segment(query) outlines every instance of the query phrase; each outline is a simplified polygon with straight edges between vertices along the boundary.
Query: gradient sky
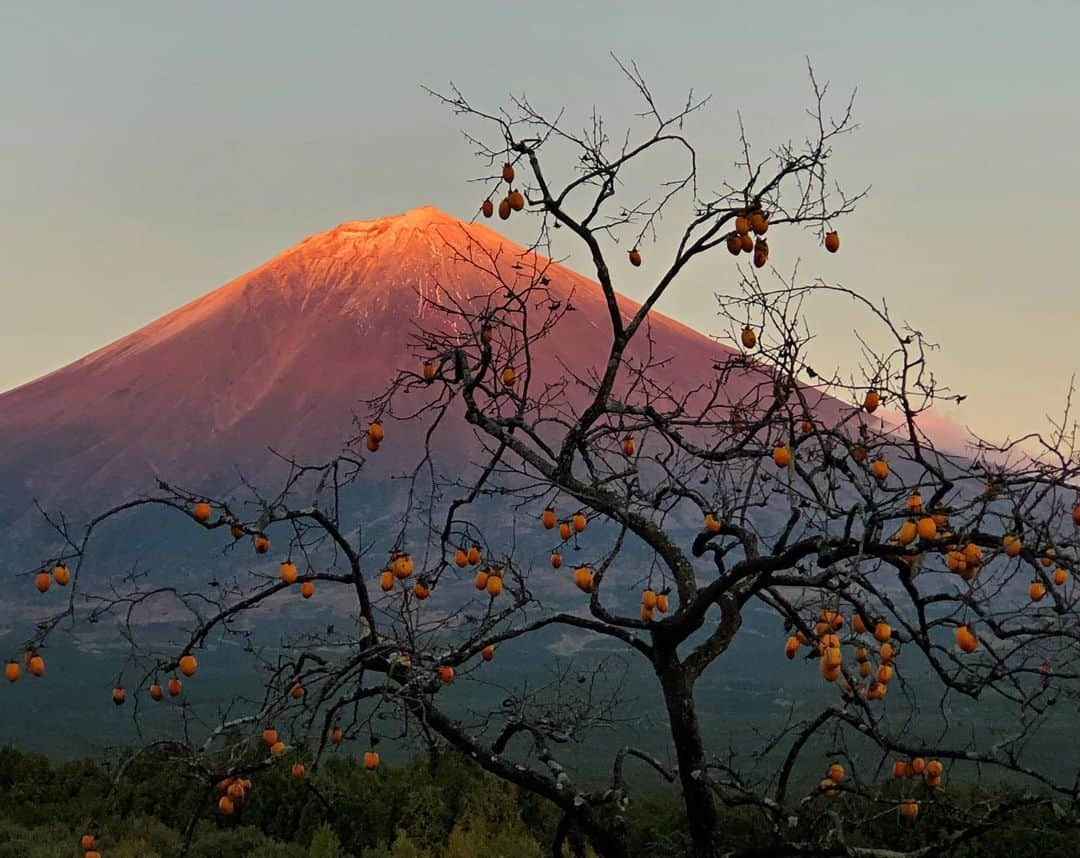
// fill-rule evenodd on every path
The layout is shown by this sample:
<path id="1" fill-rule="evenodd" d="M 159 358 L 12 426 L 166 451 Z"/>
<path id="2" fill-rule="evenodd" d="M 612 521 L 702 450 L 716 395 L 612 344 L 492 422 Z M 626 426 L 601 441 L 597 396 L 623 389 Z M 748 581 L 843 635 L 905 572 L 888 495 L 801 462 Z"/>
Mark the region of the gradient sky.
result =
<path id="1" fill-rule="evenodd" d="M 346 220 L 371 218 L 430 203 L 464 219 L 473 216 L 480 194 L 467 180 L 481 173 L 454 119 L 420 89 L 454 81 L 481 106 L 496 107 L 513 91 L 579 122 L 595 102 L 622 128 L 639 105 L 607 54 L 636 60 L 661 100 L 679 101 L 689 87 L 714 99 L 691 129 L 711 177 L 718 177 L 736 156 L 735 112 L 739 109 L 759 150 L 806 130 L 806 55 L 839 98 L 857 86 L 858 132 L 838 145 L 832 169 L 848 190 L 874 186 L 857 214 L 839 224 L 844 248 L 831 258 L 804 237 L 774 238 L 770 262 L 786 269 L 802 255 L 801 273 L 837 281 L 880 299 L 938 343 L 937 375 L 970 398 L 956 417 L 992 437 L 1046 427 L 1044 414 L 1059 413 L 1072 374 L 1080 367 L 1078 264 L 1072 245 L 1080 187 L 1080 69 L 1076 57 L 1080 2 L 851 3 L 582 2 L 146 2 L 89 3 L 78 1 L 0 5 L 0 391 L 55 369 L 225 282 L 307 236 Z M 717 331 L 712 291 L 733 286 L 734 264 L 726 254 L 689 271 L 661 308 L 711 334 Z M 839 305 L 817 310 L 814 358 L 822 366 L 851 366 L 855 318 Z M 639 271 L 617 270 L 619 289 L 640 297 L 671 239 L 665 231 Z M 518 240 L 528 237 L 523 218 L 507 230 Z"/>

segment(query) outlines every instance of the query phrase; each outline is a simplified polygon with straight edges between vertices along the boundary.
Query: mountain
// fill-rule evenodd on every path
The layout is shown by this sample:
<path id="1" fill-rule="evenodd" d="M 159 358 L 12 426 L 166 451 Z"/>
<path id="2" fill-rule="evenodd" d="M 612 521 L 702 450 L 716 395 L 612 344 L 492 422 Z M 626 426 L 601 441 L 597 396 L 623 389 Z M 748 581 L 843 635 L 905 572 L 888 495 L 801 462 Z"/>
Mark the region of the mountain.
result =
<path id="1" fill-rule="evenodd" d="M 321 461 L 355 433 L 354 416 L 366 421 L 364 402 L 381 393 L 400 368 L 420 369 L 413 349 L 418 325 L 446 324 L 442 317 L 427 317 L 424 297 L 481 305 L 502 288 L 454 251 L 468 245 L 485 257 L 499 256 L 507 268 L 546 263 L 483 225 L 463 223 L 430 207 L 396 216 L 345 224 L 309 237 L 254 270 L 74 363 L 0 397 L 0 535 L 6 542 L 0 574 L 29 571 L 60 547 L 32 503 L 66 511 L 75 523 L 137 492 L 153 490 L 157 479 L 223 496 L 237 487 L 240 471 L 253 484 L 274 490 L 282 465 L 267 447 L 306 461 Z M 210 588 L 208 580 L 259 569 L 273 574 L 279 555 L 259 559 L 249 550 L 232 550 L 226 533 L 205 533 L 179 517 L 149 511 L 99 534 L 87 570 L 110 580 L 131 571 Z M 29 710 L 42 714 L 37 732 L 55 753 L 57 736 L 66 737 L 65 751 L 81 752 L 87 735 L 112 736 L 117 727 L 112 704 L 97 685 L 100 677 L 121 669 L 120 637 L 114 622 L 72 628 L 69 638 L 53 639 L 49 683 L 30 685 Z M 610 345 L 609 312 L 598 284 L 560 265 L 550 266 L 545 301 L 573 306 L 533 354 L 533 378 L 540 383 L 566 379 L 568 368 L 581 377 L 602 364 Z M 686 391 L 716 379 L 715 365 L 735 352 L 655 312 L 632 357 L 655 364 L 649 375 L 661 386 Z M 777 673 L 763 675 L 754 645 L 779 633 L 774 619 L 757 610 L 748 614 L 734 664 L 708 693 L 718 723 L 728 723 L 746 708 L 745 688 L 753 685 L 763 724 L 777 701 Z M 502 514 L 494 515 L 495 541 L 539 562 L 535 588 L 569 604 L 581 603 L 568 575 L 554 575 L 547 562 L 551 539 L 541 530 L 523 535 Z M 0 654 L 18 653 L 35 620 L 57 609 L 58 592 L 40 598 L 27 577 L 0 604 Z M 368 526 L 367 539 L 392 539 L 402 508 L 384 487 L 365 479 L 348 510 Z M 283 621 L 255 627 L 274 640 L 290 625 L 340 623 L 345 606 L 283 597 L 265 608 Z M 390 419 L 383 448 L 370 460 L 373 472 L 383 477 L 417 461 L 420 426 Z M 526 658 L 529 647 L 542 646 L 563 657 L 582 651 L 583 633 L 521 642 L 522 657 L 507 661 L 516 680 L 524 668 L 543 672 L 549 660 Z M 204 701 L 235 687 L 238 672 L 222 644 L 206 667 Z M 456 465 L 475 441 L 466 422 L 450 419 L 439 434 L 439 449 Z M 157 635 L 175 635 L 179 619 L 167 612 L 148 619 Z M 0 742 L 26 733 L 18 719 L 0 725 Z M 727 391 L 736 398 L 750 373 L 734 373 Z M 650 559 L 631 548 L 624 561 L 643 568 Z M 614 272 L 618 280 L 645 276 L 625 264 Z M 620 312 L 631 315 L 639 305 L 620 296 Z M 783 666 L 785 682 L 802 682 L 791 667 Z M 656 690 L 634 679 L 644 700 Z M 653 697 L 650 711 L 662 719 L 660 703 Z M 95 702 L 72 710 L 70 699 Z M 457 584 L 472 593 L 468 576 Z"/>
<path id="2" fill-rule="evenodd" d="M 465 223 L 428 206 L 392 217 L 346 223 L 308 238 L 257 268 L 127 336 L 51 374 L 0 395 L 0 529 L 26 530 L 30 519 L 39 520 L 31 502 L 88 513 L 136 492 L 152 489 L 158 477 L 193 490 L 222 491 L 237 484 L 239 471 L 258 485 L 282 468 L 267 447 L 312 462 L 333 453 L 355 430 L 353 419 L 362 402 L 382 392 L 399 367 L 417 368 L 407 348 L 425 309 L 422 295 L 458 301 L 484 301 L 498 286 L 450 248 L 465 248 L 531 264 L 540 259 L 483 225 Z M 547 272 L 551 300 L 574 305 L 534 358 L 535 373 L 549 379 L 600 365 L 610 344 L 608 312 L 598 284 L 562 266 L 553 264 Z M 659 380 L 677 385 L 714 377 L 713 364 L 732 352 L 671 318 L 651 315 L 653 359 L 669 362 L 655 370 Z M 378 454 L 384 467 L 407 463 L 418 439 L 402 426 Z M 448 429 L 447 446 L 461 443 L 464 424 Z M 620 297 L 621 312 L 631 314 L 639 305 Z"/>

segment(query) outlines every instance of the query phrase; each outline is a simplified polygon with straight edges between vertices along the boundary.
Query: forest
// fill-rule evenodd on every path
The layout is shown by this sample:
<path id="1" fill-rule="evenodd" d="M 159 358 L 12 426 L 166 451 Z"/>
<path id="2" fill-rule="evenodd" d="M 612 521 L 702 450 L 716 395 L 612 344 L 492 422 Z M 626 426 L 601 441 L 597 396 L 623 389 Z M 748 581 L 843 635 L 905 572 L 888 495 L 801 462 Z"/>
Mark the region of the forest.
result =
<path id="1" fill-rule="evenodd" d="M 226 819 L 207 813 L 193 826 L 188 854 L 194 858 L 429 858 L 526 858 L 550 855 L 549 844 L 537 835 L 557 823 L 555 809 L 526 792 L 503 788 L 497 780 L 451 751 L 436 757 L 370 772 L 356 759 L 333 760 L 314 780 L 293 778 L 290 768 L 267 773 L 236 815 Z M 81 838 L 92 831 L 98 848 L 117 858 L 178 858 L 193 813 L 206 799 L 205 785 L 165 757 L 144 756 L 118 775 L 117 761 L 83 760 L 52 765 L 46 757 L 22 753 L 9 747 L 0 749 L 0 858 L 82 858 Z M 975 838 L 949 853 L 964 858 L 1062 857 L 1075 855 L 1074 828 L 1053 809 L 1042 809 L 1019 815 L 1006 826 Z M 683 810 L 673 795 L 633 804 L 628 814 L 632 856 L 681 856 L 690 848 Z M 768 854 L 755 848 L 763 832 L 750 814 L 735 809 L 723 812 L 724 850 L 748 855 Z M 881 817 L 880 824 L 908 848 L 933 847 L 939 834 L 932 811 L 918 828 L 901 827 L 894 813 Z M 953 801 L 975 803 L 986 799 L 975 790 L 954 791 Z M 595 854 L 580 841 L 567 844 L 567 857 Z"/>

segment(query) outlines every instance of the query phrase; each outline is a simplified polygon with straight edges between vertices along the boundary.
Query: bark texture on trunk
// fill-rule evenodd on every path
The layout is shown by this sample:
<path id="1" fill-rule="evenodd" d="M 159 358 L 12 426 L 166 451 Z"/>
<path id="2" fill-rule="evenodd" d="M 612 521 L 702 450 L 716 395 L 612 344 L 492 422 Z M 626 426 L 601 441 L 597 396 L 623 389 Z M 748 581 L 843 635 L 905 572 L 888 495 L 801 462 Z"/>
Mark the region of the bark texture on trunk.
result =
<path id="1" fill-rule="evenodd" d="M 680 781 L 687 815 L 688 827 L 693 842 L 695 858 L 716 858 L 719 854 L 716 840 L 718 817 L 713 795 L 708 785 L 707 760 L 701 736 L 692 687 L 673 652 L 669 657 L 657 659 L 656 670 L 662 686 L 678 763 Z"/>

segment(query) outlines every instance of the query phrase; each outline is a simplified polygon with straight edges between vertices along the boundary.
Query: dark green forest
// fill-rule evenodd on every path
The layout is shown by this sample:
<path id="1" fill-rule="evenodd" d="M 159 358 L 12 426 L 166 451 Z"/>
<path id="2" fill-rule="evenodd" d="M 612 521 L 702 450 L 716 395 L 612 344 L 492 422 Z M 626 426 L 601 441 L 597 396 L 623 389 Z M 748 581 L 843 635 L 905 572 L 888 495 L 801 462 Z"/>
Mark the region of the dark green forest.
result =
<path id="1" fill-rule="evenodd" d="M 293 778 L 290 765 L 278 765 L 252 774 L 253 789 L 233 817 L 216 812 L 217 788 L 181 764 L 153 754 L 58 763 L 8 747 L 0 750 L 0 858 L 65 858 L 83 855 L 79 839 L 90 832 L 103 858 L 214 858 L 225 855 L 246 858 L 471 858 L 549 856 L 559 814 L 547 803 L 499 782 L 457 754 L 443 753 L 399 767 L 383 766 L 371 773 L 357 759 L 337 758 L 301 779 Z M 1052 806 L 1019 814 L 1008 826 L 974 838 L 951 854 L 968 858 L 1077 855 L 1077 820 Z M 679 856 L 689 849 L 680 802 L 672 797 L 630 802 L 625 814 L 634 856 Z M 747 810 L 724 809 L 724 846 L 733 854 L 783 855 L 768 849 L 765 830 Z M 902 825 L 894 807 L 880 808 L 880 831 L 890 833 L 897 847 L 933 846 L 937 834 L 934 803 L 924 803 L 918 826 Z M 860 815 L 875 809 L 850 805 L 856 799 L 842 795 L 816 797 L 821 813 L 841 823 L 846 812 Z M 935 800 L 950 803 L 977 803 L 987 796 L 957 786 Z M 567 856 L 592 855 L 571 832 L 562 853 Z"/>

